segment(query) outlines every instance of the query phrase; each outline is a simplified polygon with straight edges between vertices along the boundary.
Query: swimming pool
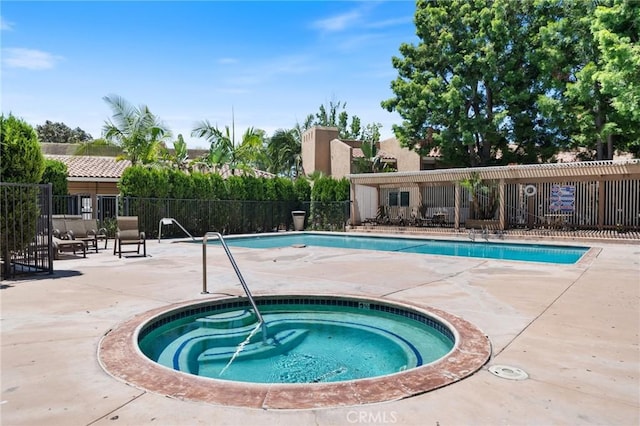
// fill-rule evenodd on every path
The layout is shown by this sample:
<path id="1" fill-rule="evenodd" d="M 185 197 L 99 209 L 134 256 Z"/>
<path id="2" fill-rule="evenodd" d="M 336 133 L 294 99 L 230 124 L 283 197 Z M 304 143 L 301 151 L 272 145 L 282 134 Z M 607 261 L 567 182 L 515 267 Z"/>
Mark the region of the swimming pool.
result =
<path id="1" fill-rule="evenodd" d="M 591 248 L 587 247 L 532 244 L 521 244 L 500 242 L 443 240 L 409 237 L 365 236 L 349 234 L 297 232 L 293 233 L 265 234 L 246 236 L 225 236 L 225 242 L 230 246 L 261 249 L 291 246 L 314 246 L 412 253 L 467 257 L 561 264 L 574 264 Z M 216 240 L 210 240 L 209 244 L 221 244 Z"/>

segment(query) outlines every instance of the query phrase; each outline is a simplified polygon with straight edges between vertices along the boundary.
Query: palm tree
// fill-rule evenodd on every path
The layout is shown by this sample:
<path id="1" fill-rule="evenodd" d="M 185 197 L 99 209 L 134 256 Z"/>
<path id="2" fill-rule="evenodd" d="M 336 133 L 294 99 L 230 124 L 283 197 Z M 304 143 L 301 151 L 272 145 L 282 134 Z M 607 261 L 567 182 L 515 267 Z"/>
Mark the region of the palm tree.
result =
<path id="1" fill-rule="evenodd" d="M 173 142 L 174 152 L 172 153 L 165 149 L 163 153 L 163 161 L 166 166 L 177 169 L 181 171 L 189 171 L 191 167 L 188 154 L 188 147 L 181 134 L 178 134 L 177 140 Z"/>
<path id="2" fill-rule="evenodd" d="M 236 170 L 241 170 L 246 173 L 251 174 L 255 173 L 254 167 L 258 165 L 262 160 L 263 132 L 249 127 L 244 134 L 239 145 L 236 146 L 234 142 L 234 135 L 228 125 L 223 132 L 206 120 L 198 123 L 192 131 L 192 137 L 204 137 L 210 144 L 210 148 L 208 154 L 202 159 L 205 164 L 214 169 L 218 169 L 227 164 L 233 175 Z"/>
<path id="3" fill-rule="evenodd" d="M 112 95 L 102 98 L 113 111 L 112 119 L 105 121 L 103 128 L 103 135 L 106 140 L 116 143 L 123 148 L 124 158 L 128 159 L 135 165 L 140 163 L 145 164 L 154 163 L 157 159 L 159 150 L 165 139 L 169 138 L 171 134 L 170 130 L 144 104 L 137 108 L 121 97 L 116 95 Z"/>
<path id="4" fill-rule="evenodd" d="M 471 204 L 470 213 L 470 219 L 488 220 L 493 218 L 499 206 L 499 196 L 498 189 L 495 183 L 484 181 L 477 172 L 473 172 L 469 177 L 459 182 L 461 186 L 469 191 Z"/>
<path id="5" fill-rule="evenodd" d="M 267 171 L 276 174 L 281 174 L 291 178 L 297 178 L 302 172 L 300 133 L 299 129 L 291 129 L 287 130 L 279 129 L 271 137 L 267 146 L 267 153 L 270 163 Z"/>

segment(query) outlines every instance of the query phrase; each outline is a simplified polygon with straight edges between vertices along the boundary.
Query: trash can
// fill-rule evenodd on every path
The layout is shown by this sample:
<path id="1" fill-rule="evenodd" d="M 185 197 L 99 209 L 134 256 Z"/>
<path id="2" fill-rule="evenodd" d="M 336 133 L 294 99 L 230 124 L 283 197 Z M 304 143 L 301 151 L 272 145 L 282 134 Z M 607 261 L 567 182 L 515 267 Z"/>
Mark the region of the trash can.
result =
<path id="1" fill-rule="evenodd" d="M 304 224 L 306 213 L 306 211 L 292 211 L 291 214 L 292 214 L 294 229 L 296 231 L 303 231 L 304 229 Z"/>

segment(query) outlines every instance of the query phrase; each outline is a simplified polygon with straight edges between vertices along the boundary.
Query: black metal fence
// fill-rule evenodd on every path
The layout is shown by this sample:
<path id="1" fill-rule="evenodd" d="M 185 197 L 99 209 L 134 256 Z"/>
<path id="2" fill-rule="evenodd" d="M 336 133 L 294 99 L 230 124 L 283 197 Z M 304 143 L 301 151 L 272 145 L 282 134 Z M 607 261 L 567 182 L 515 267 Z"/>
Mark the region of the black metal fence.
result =
<path id="1" fill-rule="evenodd" d="M 162 218 L 174 218 L 190 233 L 195 236 L 201 236 L 210 231 L 215 231 L 225 234 L 238 234 L 268 232 L 280 230 L 291 230 L 293 226 L 292 210 L 305 210 L 305 229 L 344 231 L 349 217 L 349 202 L 322 203 L 316 202 L 258 201 L 185 199 L 164 199 L 123 197 L 119 203 L 121 208 L 120 215 L 129 216 L 138 216 L 140 229 L 150 238 L 158 238 L 158 224 Z M 175 224 L 163 229 L 163 235 L 169 237 L 184 237 L 182 232 Z"/>
<path id="2" fill-rule="evenodd" d="M 101 227 L 105 227 L 111 236 L 115 231 L 115 217 L 120 216 L 138 216 L 140 228 L 148 238 L 156 238 L 158 233 L 158 224 L 162 218 L 174 218 L 190 233 L 195 236 L 201 236 L 210 231 L 215 231 L 225 234 L 236 234 L 270 232 L 280 230 L 289 230 L 293 228 L 292 211 L 305 211 L 305 230 L 344 231 L 350 215 L 350 202 L 249 201 L 233 200 L 181 199 L 168 199 L 104 196 L 97 196 L 97 210 L 92 217 L 98 219 Z M 77 215 L 84 214 L 81 208 L 81 201 L 78 195 L 53 197 L 53 214 Z M 179 237 L 184 236 L 183 232 L 175 225 L 169 225 L 161 232 L 168 237 Z"/>
<path id="3" fill-rule="evenodd" d="M 41 185 L 6 183 L 0 183 L 0 253 L 1 259 L 0 276 L 4 279 L 13 277 L 17 275 L 41 272 L 53 273 L 53 257 L 51 223 L 52 205 L 51 184 Z"/>

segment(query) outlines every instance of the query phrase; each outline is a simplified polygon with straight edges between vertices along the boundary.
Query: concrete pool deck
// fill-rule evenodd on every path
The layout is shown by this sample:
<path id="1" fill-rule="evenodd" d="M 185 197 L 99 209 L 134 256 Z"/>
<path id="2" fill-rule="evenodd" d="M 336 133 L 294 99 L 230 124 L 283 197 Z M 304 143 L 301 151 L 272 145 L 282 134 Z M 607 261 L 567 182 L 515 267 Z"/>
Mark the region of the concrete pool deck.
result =
<path id="1" fill-rule="evenodd" d="M 348 294 L 430 306 L 464 318 L 487 334 L 494 349 L 490 360 L 481 370 L 460 382 L 410 398 L 378 404 L 299 410 L 250 409 L 179 400 L 133 387 L 114 378 L 101 368 L 96 352 L 105 333 L 138 314 L 178 302 L 230 295 L 243 296 L 242 288 L 221 248 L 209 247 L 207 269 L 210 295 L 202 295 L 202 245 L 148 241 L 148 257 L 116 258 L 110 249 L 88 254 L 86 259 L 67 257 L 55 262 L 55 274 L 1 282 L 1 425 L 308 425 L 393 424 L 403 425 L 524 424 L 583 424 L 640 425 L 640 245 L 607 241 L 575 244 L 600 248 L 596 255 L 573 266 L 313 247 L 260 250 L 230 248 L 253 294 Z M 524 370 L 530 378 L 517 381 L 496 377 L 488 371 L 492 365 L 505 365 Z"/>

